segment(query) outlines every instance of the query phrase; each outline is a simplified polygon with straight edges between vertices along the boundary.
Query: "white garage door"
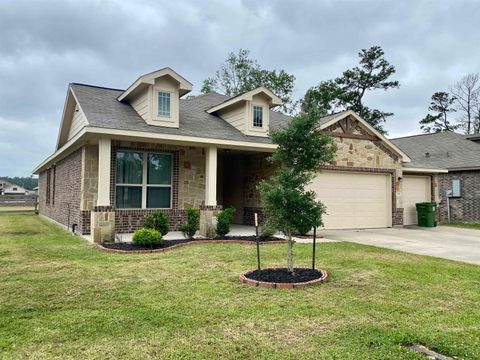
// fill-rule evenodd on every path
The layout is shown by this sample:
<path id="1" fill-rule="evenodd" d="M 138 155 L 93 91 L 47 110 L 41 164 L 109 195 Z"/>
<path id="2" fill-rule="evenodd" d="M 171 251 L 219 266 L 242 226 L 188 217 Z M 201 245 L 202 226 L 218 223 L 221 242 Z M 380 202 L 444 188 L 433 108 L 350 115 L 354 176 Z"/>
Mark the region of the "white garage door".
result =
<path id="1" fill-rule="evenodd" d="M 431 202 L 431 181 L 430 177 L 426 176 L 417 176 L 405 175 L 403 179 L 403 196 L 404 218 L 404 225 L 410 225 L 417 224 L 417 214 L 415 204 L 419 202 Z"/>
<path id="2" fill-rule="evenodd" d="M 327 214 L 324 218 L 324 224 L 326 229 L 371 228 L 391 227 L 391 178 L 389 174 L 356 173 L 328 171 L 322 171 L 319 175 L 312 183 L 310 188 L 316 192 L 319 200 L 327 206 Z"/>

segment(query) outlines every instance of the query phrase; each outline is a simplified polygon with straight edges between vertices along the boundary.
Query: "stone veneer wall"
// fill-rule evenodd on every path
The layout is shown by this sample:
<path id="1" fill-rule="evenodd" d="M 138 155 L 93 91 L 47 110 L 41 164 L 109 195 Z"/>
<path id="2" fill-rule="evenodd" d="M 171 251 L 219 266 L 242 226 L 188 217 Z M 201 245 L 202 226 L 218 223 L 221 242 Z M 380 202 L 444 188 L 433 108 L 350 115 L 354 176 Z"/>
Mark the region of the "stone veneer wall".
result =
<path id="1" fill-rule="evenodd" d="M 80 209 L 81 195 L 81 184 L 82 154 L 82 149 L 80 149 L 61 160 L 55 165 L 51 167 L 50 196 L 50 204 L 47 200 L 47 169 L 39 174 L 39 213 L 57 222 L 66 226 L 70 226 L 73 224 L 78 224 L 80 228 L 82 219 Z"/>
<path id="2" fill-rule="evenodd" d="M 450 209 L 451 221 L 466 222 L 480 222 L 480 171 L 476 171 L 460 171 L 450 172 L 446 174 L 441 174 L 438 176 L 439 182 L 439 196 L 441 200 L 439 206 L 439 220 L 445 222 L 448 220 L 448 216 L 447 203 L 445 195 L 446 191 L 451 189 L 452 180 L 456 179 L 460 180 L 461 188 L 461 196 L 456 198 L 450 198 Z"/>
<path id="3" fill-rule="evenodd" d="M 335 160 L 331 164 L 331 170 L 347 170 L 365 172 L 391 173 L 392 182 L 392 225 L 403 225 L 403 212 L 402 189 L 401 179 L 403 175 L 401 160 L 397 155 L 392 152 L 379 140 L 371 140 L 351 138 L 335 135 L 334 139 L 338 149 Z M 361 135 L 371 135 L 355 121 L 354 124 L 354 134 Z M 333 133 L 337 132 L 341 135 L 341 125 L 337 123 L 325 130 Z"/>
<path id="4" fill-rule="evenodd" d="M 82 148 L 82 174 L 81 189 L 80 218 L 79 232 L 83 234 L 90 234 L 91 220 L 91 211 L 96 207 L 98 188 L 98 145 L 87 145 Z"/>

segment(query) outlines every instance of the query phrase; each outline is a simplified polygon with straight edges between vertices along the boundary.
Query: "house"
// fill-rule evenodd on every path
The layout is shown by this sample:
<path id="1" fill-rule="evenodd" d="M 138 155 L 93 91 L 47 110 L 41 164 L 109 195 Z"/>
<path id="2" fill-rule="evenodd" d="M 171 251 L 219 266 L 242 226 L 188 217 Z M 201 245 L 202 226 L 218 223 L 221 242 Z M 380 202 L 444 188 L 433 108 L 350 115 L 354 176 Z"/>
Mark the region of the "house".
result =
<path id="1" fill-rule="evenodd" d="M 449 212 L 451 221 L 470 222 L 480 222 L 480 135 L 473 135 L 465 136 L 450 131 L 392 139 L 392 142 L 406 152 L 412 160 L 409 166 L 418 168 L 431 167 L 439 167 L 448 169 L 448 173 L 439 174 L 439 221 L 447 221 Z"/>
<path id="2" fill-rule="evenodd" d="M 0 195 L 24 195 L 28 194 L 28 191 L 24 188 L 20 186 L 0 179 Z"/>
<path id="3" fill-rule="evenodd" d="M 271 175 L 274 170 L 266 158 L 276 149 L 268 135 L 270 130 L 287 125 L 291 118 L 273 110 L 283 102 L 268 89 L 261 87 L 234 97 L 229 97 L 216 93 L 184 98 L 192 89 L 192 84 L 169 67 L 141 76 L 126 89 L 114 89 L 73 83 L 69 84 L 55 152 L 33 171 L 39 175 L 39 214 L 67 226 L 76 225 L 81 234 L 90 234 L 94 242 L 113 241 L 115 233 L 130 233 L 141 227 L 147 214 L 157 209 L 167 214 L 173 231 L 185 222 L 186 210 L 192 207 L 200 209 L 200 232 L 205 235 L 212 225 L 215 213 L 222 207 L 233 206 L 237 211 L 235 223 L 252 224 L 255 211 L 262 214 L 262 205 L 256 186 L 257 182 Z M 399 146 L 385 138 L 354 112 L 347 111 L 320 118 L 320 129 L 334 137 L 338 150 L 335 160 L 320 173 L 311 185 L 328 209 L 325 228 L 366 228 L 398 226 L 413 223 L 411 209 L 415 202 L 438 199 L 438 176 L 447 170 L 437 167 L 410 167 L 411 159 Z"/>

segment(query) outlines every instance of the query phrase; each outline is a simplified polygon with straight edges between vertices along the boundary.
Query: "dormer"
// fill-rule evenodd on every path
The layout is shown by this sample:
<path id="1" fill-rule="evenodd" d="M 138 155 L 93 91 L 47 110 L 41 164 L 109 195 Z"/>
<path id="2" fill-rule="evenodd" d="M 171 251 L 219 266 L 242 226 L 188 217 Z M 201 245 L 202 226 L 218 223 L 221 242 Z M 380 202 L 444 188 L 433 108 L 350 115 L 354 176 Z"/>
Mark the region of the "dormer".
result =
<path id="1" fill-rule="evenodd" d="M 246 135 L 255 136 L 267 137 L 269 128 L 270 116 L 270 109 L 283 104 L 282 100 L 263 86 L 250 91 L 229 99 L 224 102 L 213 107 L 207 110 L 208 113 L 215 114 L 219 116 Z"/>
<path id="2" fill-rule="evenodd" d="M 141 76 L 118 97 L 118 101 L 129 103 L 144 120 L 151 125 L 179 128 L 179 99 L 192 90 L 192 84 L 184 78 L 168 67 L 163 69 Z"/>

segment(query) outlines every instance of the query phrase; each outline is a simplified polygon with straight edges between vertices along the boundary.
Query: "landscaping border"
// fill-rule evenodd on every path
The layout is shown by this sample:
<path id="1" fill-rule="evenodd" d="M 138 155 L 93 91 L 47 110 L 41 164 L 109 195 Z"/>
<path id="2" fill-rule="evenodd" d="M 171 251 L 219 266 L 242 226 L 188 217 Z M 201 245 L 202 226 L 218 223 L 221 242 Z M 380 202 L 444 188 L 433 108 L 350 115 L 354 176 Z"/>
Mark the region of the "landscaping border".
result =
<path id="1" fill-rule="evenodd" d="M 94 244 L 96 248 L 106 252 L 125 254 L 133 254 L 156 253 L 160 253 L 195 244 L 244 244 L 255 245 L 256 243 L 255 241 L 241 240 L 192 240 L 192 241 L 176 244 L 166 248 L 155 249 L 129 250 L 113 249 L 102 246 L 102 244 Z M 285 244 L 287 240 L 272 240 L 270 241 L 260 241 L 260 244 Z"/>
<path id="2" fill-rule="evenodd" d="M 326 282 L 328 278 L 328 274 L 325 270 L 321 269 L 316 269 L 322 273 L 321 277 L 317 279 L 305 282 L 293 283 L 280 283 L 259 281 L 247 278 L 246 274 L 256 270 L 249 270 L 244 272 L 240 274 L 239 279 L 241 283 L 253 286 L 267 288 L 280 288 L 284 289 L 303 288 L 309 286 L 315 285 Z M 281 269 L 279 268 L 270 268 L 273 269 Z"/>

